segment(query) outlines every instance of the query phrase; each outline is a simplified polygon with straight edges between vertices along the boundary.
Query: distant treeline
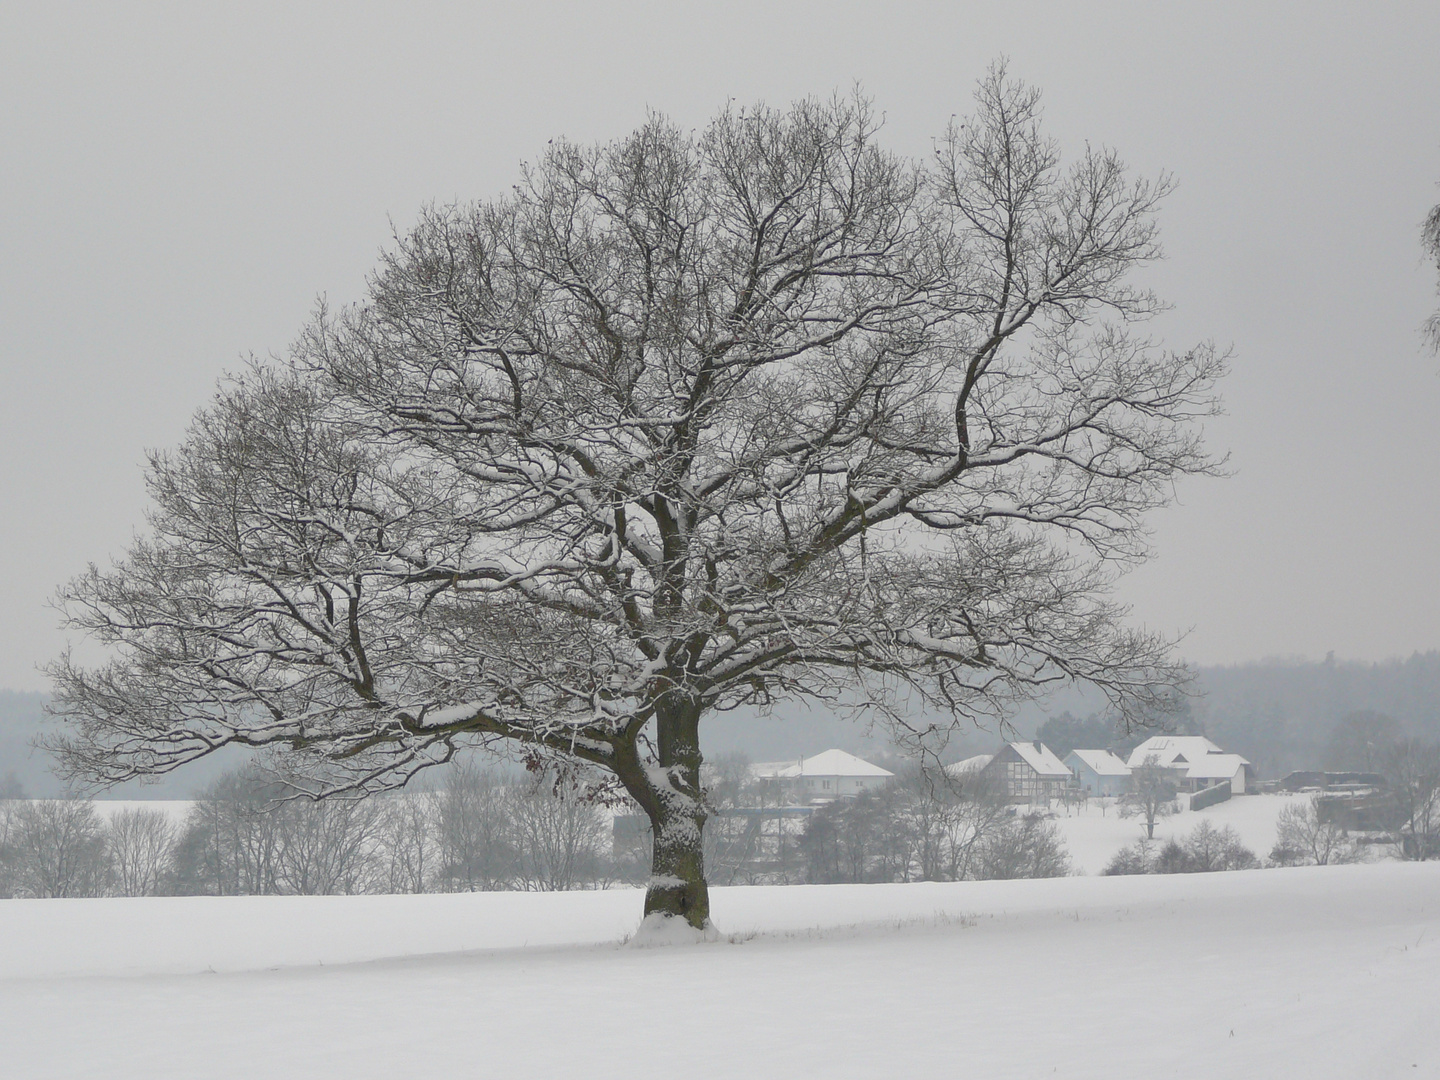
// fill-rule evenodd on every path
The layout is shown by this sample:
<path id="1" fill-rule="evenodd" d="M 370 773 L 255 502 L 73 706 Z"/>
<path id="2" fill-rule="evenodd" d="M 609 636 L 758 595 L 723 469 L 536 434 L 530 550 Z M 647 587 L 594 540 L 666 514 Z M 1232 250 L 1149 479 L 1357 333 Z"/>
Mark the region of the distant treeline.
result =
<path id="1" fill-rule="evenodd" d="M 1341 722 L 1359 715 L 1374 715 L 1393 721 L 1400 735 L 1440 741 L 1440 650 L 1379 663 L 1274 659 L 1239 665 L 1197 668 L 1199 696 L 1177 721 L 1180 730 L 1205 734 L 1227 750 L 1247 756 L 1262 777 L 1279 777 L 1292 770 L 1348 767 L 1334 760 L 1332 742 Z M 886 759 L 890 751 L 881 728 L 784 701 L 766 716 L 737 711 L 718 717 L 702 734 L 706 753 L 740 752 L 755 760 L 790 760 L 836 745 L 876 761 Z M 0 781 L 10 773 L 34 796 L 59 795 L 61 787 L 49 772 L 49 758 L 30 746 L 46 725 L 41 694 L 0 691 Z M 1062 716 L 1097 720 L 1100 726 L 1075 734 L 1098 747 L 1123 743 L 1103 713 L 1103 701 L 1093 694 L 1071 691 L 1055 695 L 1049 702 L 1026 708 L 1016 720 L 1016 731 L 1025 738 L 1039 733 L 1047 722 Z M 184 798 L 242 762 L 234 756 L 212 763 L 202 761 L 151 789 L 132 784 L 122 794 L 132 798 Z M 993 750 L 1001 738 L 996 732 L 967 732 L 951 744 L 951 758 Z"/>
<path id="2" fill-rule="evenodd" d="M 228 774 L 209 786 L 177 817 L 152 805 L 126 806 L 106 816 L 92 800 L 27 800 L 18 791 L 0 792 L 0 898 L 178 895 L 307 895 L 515 890 L 556 891 L 643 883 L 649 875 L 649 834 L 631 831 L 617 844 L 608 807 L 583 780 L 554 770 L 521 777 L 464 764 L 446 773 L 446 787 L 349 800 L 336 797 L 317 802 L 287 798 L 287 789 L 252 771 Z M 711 825 L 706 827 L 707 868 L 715 884 L 861 882 L 1057 876 L 1068 871 L 1068 859 L 1056 828 L 1038 817 L 1018 816 L 978 780 L 965 792 L 915 777 L 890 783 L 884 790 L 816 809 L 790 836 L 758 835 L 756 815 L 725 816 L 725 809 L 755 808 L 761 798 L 742 761 L 732 761 L 737 783 L 714 777 Z"/>
<path id="3" fill-rule="evenodd" d="M 608 817 L 581 785 L 556 774 L 523 777 L 463 766 L 449 771 L 447 787 L 359 799 L 294 800 L 289 790 L 253 771 L 226 774 L 210 785 L 177 817 L 154 805 L 127 806 L 107 815 L 92 800 L 0 800 L 0 897 L 56 897 L 182 895 L 308 895 L 601 888 L 644 871 L 612 859 Z"/>
<path id="4" fill-rule="evenodd" d="M 1199 682 L 1205 696 L 1195 706 L 1195 717 L 1211 740 L 1250 759 L 1264 776 L 1277 777 L 1294 770 L 1321 768 L 1366 768 L 1363 759 L 1343 756 L 1343 731 L 1361 717 L 1380 717 L 1394 722 L 1396 736 L 1440 741 L 1440 651 L 1413 654 L 1409 659 L 1373 664 L 1328 660 L 1316 664 L 1281 660 L 1201 670 Z"/>
<path id="5" fill-rule="evenodd" d="M 1198 669 L 1197 696 L 1171 721 L 1179 734 L 1204 734 L 1228 752 L 1239 753 L 1251 761 L 1260 777 L 1277 778 L 1296 770 L 1371 770 L 1395 742 L 1408 738 L 1440 742 L 1440 651 L 1377 664 L 1272 660 L 1236 666 Z M 1131 749 L 1151 733 L 1142 731 L 1127 734 L 1117 731 L 1113 720 L 1096 703 L 1080 698 L 1035 723 L 1034 734 L 1062 756 L 1075 747 Z"/>

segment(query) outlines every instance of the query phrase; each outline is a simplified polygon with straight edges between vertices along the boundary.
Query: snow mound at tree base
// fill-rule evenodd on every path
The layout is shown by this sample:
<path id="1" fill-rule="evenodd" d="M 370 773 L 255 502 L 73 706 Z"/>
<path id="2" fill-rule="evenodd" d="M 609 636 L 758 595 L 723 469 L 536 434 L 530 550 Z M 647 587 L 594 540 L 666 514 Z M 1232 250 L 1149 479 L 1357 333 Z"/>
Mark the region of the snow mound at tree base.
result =
<path id="1" fill-rule="evenodd" d="M 648 948 L 662 946 L 714 943 L 720 940 L 720 934 L 708 920 L 703 928 L 697 929 L 682 918 L 664 912 L 654 912 L 644 917 L 635 933 L 627 941 L 628 946 L 634 948 Z"/>

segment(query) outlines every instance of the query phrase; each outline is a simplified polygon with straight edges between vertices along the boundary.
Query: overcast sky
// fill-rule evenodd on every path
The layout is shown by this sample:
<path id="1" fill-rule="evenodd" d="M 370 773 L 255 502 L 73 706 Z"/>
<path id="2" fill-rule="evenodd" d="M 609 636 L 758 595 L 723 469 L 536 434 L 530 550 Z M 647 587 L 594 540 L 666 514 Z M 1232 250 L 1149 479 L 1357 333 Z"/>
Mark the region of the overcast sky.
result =
<path id="1" fill-rule="evenodd" d="M 1138 622 L 1186 636 L 1180 654 L 1202 664 L 1280 655 L 1374 660 L 1440 647 L 1440 360 L 1422 351 L 1418 327 L 1436 304 L 1436 269 L 1423 263 L 1418 226 L 1440 194 L 1440 4 L 810 3 L 470 3 L 234 5 L 100 3 L 0 4 L 0 652 L 0 687 L 44 689 L 38 667 L 66 645 L 48 601 L 61 581 L 120 552 L 144 520 L 143 451 L 175 444 L 222 372 L 254 354 L 284 351 L 321 293 L 338 303 L 357 299 L 378 252 L 424 203 L 500 194 L 552 136 L 604 140 L 628 133 L 651 108 L 697 127 L 726 99 L 780 103 L 861 83 L 886 115 L 890 148 L 921 155 L 952 114 L 963 113 L 989 60 L 1008 54 L 1013 73 L 1043 88 L 1050 130 L 1072 149 L 1087 140 L 1115 146 L 1140 173 L 1172 172 L 1180 185 L 1160 217 L 1168 260 L 1146 277 L 1175 307 L 1155 328 L 1175 348 L 1209 337 L 1236 349 L 1226 417 L 1210 426 L 1211 445 L 1230 451 L 1234 477 L 1183 483 L 1178 505 L 1154 516 L 1157 557 L 1122 586 Z"/>

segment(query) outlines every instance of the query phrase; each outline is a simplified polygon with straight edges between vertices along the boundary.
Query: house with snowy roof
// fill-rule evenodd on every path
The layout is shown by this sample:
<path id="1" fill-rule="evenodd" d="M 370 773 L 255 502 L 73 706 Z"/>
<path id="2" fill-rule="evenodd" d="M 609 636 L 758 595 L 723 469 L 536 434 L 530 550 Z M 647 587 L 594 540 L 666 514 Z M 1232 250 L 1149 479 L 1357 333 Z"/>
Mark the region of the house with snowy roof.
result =
<path id="1" fill-rule="evenodd" d="M 958 781 L 981 773 L 990 763 L 995 755 L 987 754 L 982 754 L 966 758 L 944 767 L 945 774 L 953 780 Z"/>
<path id="2" fill-rule="evenodd" d="M 981 774 L 993 778 L 999 791 L 1007 801 L 1014 803 L 1032 802 L 1037 803 L 1060 797 L 1072 783 L 1072 773 L 1060 759 L 1041 742 L 1037 740 L 1029 742 L 1011 742 L 1004 745 L 981 770 Z"/>
<path id="3" fill-rule="evenodd" d="M 1154 764 L 1175 770 L 1182 791 L 1196 792 L 1226 781 L 1230 784 L 1232 794 L 1244 794 L 1253 784 L 1253 765 L 1239 754 L 1229 754 L 1203 736 L 1180 736 L 1158 735 L 1148 739 L 1133 750 L 1127 762 L 1131 769 L 1144 764 Z"/>
<path id="4" fill-rule="evenodd" d="M 803 801 L 821 801 L 853 796 L 881 787 L 892 777 L 893 773 L 845 751 L 833 748 L 819 754 L 796 761 L 754 763 L 750 773 L 758 780 L 772 781 L 787 791 L 792 798 Z"/>
<path id="5" fill-rule="evenodd" d="M 1081 789 L 1091 796 L 1117 796 L 1125 794 L 1129 787 L 1130 769 L 1128 763 L 1109 750 L 1074 749 L 1062 760 L 1078 782 Z"/>

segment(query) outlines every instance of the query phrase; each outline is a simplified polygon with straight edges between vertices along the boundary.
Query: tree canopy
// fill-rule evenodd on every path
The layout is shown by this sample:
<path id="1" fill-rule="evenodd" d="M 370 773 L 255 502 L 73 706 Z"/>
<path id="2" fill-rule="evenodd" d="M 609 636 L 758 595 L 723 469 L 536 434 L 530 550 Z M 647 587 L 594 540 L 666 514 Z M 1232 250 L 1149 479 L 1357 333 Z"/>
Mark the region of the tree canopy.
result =
<path id="1" fill-rule="evenodd" d="M 653 116 L 631 136 L 594 147 L 554 141 L 509 194 L 486 202 L 429 208 L 383 257 L 363 301 L 339 311 L 321 307 L 290 353 L 229 380 L 178 448 L 150 458 L 151 530 L 109 569 L 92 568 L 61 593 L 69 624 L 112 648 L 113 660 L 90 668 L 63 658 L 53 666 L 58 711 L 72 722 L 61 749 L 72 773 L 103 783 L 170 769 L 228 744 L 273 748 L 299 788 L 317 795 L 391 788 L 469 744 L 506 744 L 611 777 L 651 818 L 655 865 L 645 911 L 707 924 L 699 839 L 705 818 L 698 727 L 705 713 L 796 695 L 876 709 L 912 747 L 934 747 L 951 723 L 990 720 L 1061 680 L 1083 680 L 1103 690 L 1117 714 L 1144 723 L 1185 676 L 1162 637 L 1128 627 L 1109 590 L 1117 573 L 1148 555 L 1144 513 L 1168 501 L 1178 475 L 1215 469 L 1200 439 L 1226 359 L 1209 345 L 1169 352 L 1135 329 L 1161 305 L 1130 273 L 1160 255 L 1154 213 L 1170 181 L 1131 177 L 1114 151 L 1089 146 L 1068 166 L 1042 128 L 1038 94 L 997 68 L 979 85 L 974 116 L 947 129 L 926 161 L 884 151 L 875 114 L 860 96 L 724 111 L 698 133 Z M 899 689 L 949 720 L 916 725 L 896 702 Z"/>

